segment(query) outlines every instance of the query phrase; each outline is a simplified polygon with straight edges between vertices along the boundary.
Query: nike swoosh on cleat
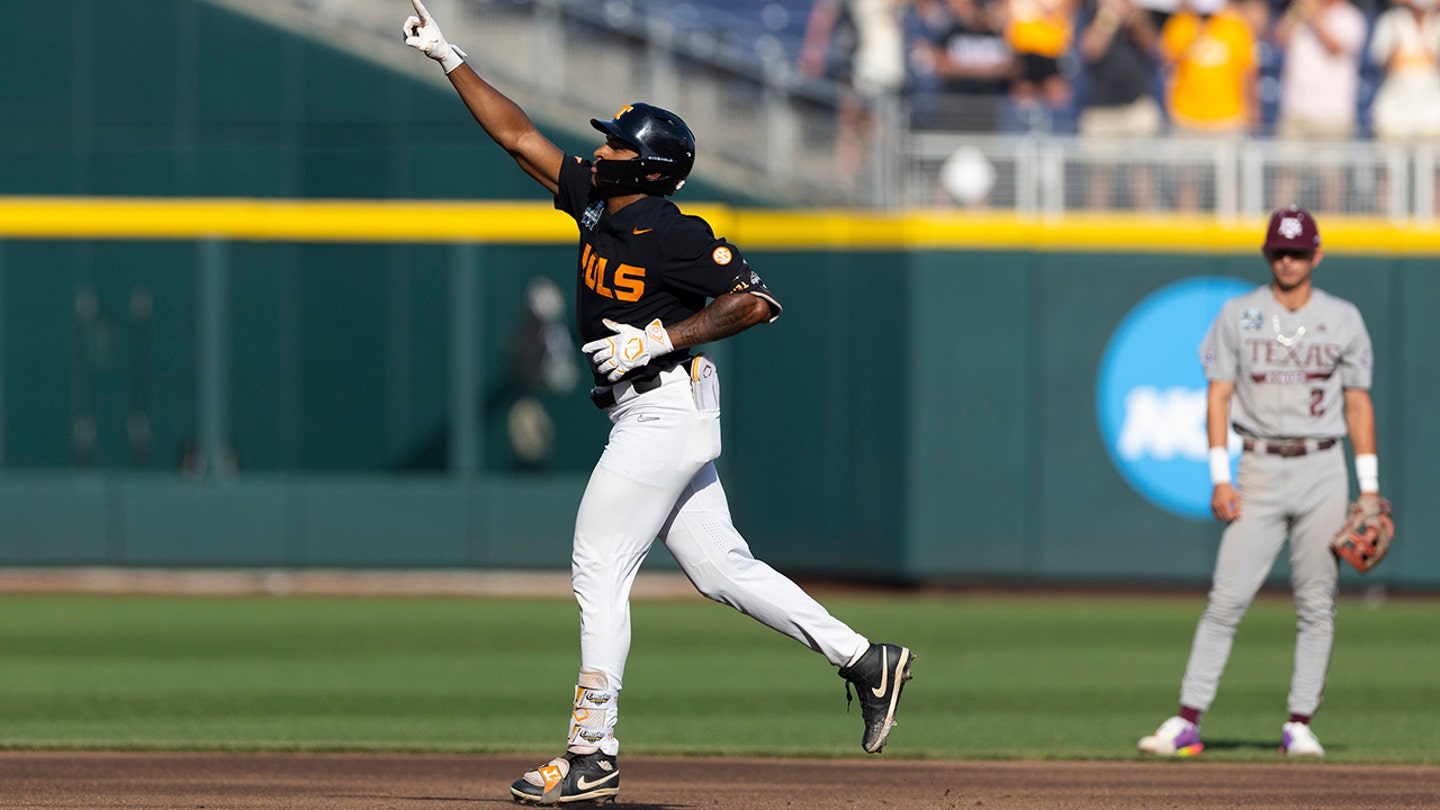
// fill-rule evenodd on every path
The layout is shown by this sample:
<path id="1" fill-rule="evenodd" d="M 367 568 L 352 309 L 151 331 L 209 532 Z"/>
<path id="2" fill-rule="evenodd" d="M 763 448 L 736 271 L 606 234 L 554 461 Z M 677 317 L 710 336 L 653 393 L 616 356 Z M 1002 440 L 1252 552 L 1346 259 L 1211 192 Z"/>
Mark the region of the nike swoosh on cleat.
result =
<path id="1" fill-rule="evenodd" d="M 592 782 L 587 780 L 584 776 L 580 776 L 576 782 L 576 787 L 583 792 L 599 786 L 619 776 L 618 770 L 607 775 Z"/>
<path id="2" fill-rule="evenodd" d="M 882 648 L 882 680 L 881 685 L 877 688 L 872 688 L 872 693 L 878 698 L 883 698 L 887 690 L 888 678 L 889 671 L 888 668 L 888 648 Z"/>

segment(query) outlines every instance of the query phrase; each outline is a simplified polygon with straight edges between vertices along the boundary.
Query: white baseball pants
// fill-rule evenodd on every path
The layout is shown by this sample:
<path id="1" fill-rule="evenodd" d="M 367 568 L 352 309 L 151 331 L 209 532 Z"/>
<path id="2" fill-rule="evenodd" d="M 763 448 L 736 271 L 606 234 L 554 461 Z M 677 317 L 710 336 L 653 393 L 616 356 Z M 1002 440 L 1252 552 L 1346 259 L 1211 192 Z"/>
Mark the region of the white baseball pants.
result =
<path id="1" fill-rule="evenodd" d="M 869 641 L 835 618 L 792 581 L 752 555 L 746 542 L 733 526 L 728 503 L 712 462 L 721 451 L 719 409 L 698 409 L 688 373 L 679 367 L 663 374 L 661 387 L 639 395 L 625 384 L 615 386 L 617 404 L 608 411 L 613 426 L 606 447 L 591 476 L 578 510 L 572 556 L 572 583 L 581 615 L 581 670 L 605 673 L 612 689 L 620 689 L 631 640 L 629 596 L 635 576 L 657 536 L 664 543 L 701 595 L 726 604 L 824 655 L 833 666 L 845 666 L 867 648 Z"/>

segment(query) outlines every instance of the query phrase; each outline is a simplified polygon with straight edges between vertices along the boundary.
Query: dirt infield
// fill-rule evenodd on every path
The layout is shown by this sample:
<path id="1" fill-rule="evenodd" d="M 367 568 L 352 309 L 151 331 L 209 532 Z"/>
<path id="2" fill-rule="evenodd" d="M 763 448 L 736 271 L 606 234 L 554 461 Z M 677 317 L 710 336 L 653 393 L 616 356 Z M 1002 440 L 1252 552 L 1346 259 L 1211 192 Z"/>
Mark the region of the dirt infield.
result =
<path id="1" fill-rule="evenodd" d="M 1440 806 L 1440 767 L 1364 766 L 1315 763 L 1235 764 L 1200 762 L 942 762 L 876 758 L 863 760 L 792 760 L 623 757 L 622 792 L 614 806 L 644 810 L 772 810 L 779 808 L 1025 808 L 1187 810 L 1191 808 L 1432 808 Z M 290 810 L 351 810 L 361 808 L 445 808 L 513 806 L 507 784 L 535 762 L 533 757 L 436 755 L 35 752 L 0 752 L 0 805 L 9 808 L 283 808 Z"/>

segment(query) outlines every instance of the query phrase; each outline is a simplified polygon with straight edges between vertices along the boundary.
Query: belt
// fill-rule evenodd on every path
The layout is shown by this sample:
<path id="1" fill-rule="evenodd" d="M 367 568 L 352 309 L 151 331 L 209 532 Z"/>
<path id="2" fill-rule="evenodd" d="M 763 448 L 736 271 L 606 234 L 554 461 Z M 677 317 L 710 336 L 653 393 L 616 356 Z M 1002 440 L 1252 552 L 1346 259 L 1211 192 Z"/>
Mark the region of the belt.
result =
<path id="1" fill-rule="evenodd" d="M 1243 442 L 1244 451 L 1256 452 L 1287 457 L 1299 457 L 1311 452 L 1317 452 L 1327 450 L 1335 446 L 1339 440 L 1334 438 L 1320 439 L 1258 439 L 1246 438 Z"/>
<path id="2" fill-rule="evenodd" d="M 589 395 L 596 407 L 602 409 L 608 409 L 617 405 L 616 388 L 623 386 L 629 386 L 637 395 L 647 393 L 660 387 L 664 382 L 660 376 L 678 367 L 689 371 L 692 357 L 665 369 L 653 377 L 630 382 L 623 380 L 613 386 L 592 389 Z"/>

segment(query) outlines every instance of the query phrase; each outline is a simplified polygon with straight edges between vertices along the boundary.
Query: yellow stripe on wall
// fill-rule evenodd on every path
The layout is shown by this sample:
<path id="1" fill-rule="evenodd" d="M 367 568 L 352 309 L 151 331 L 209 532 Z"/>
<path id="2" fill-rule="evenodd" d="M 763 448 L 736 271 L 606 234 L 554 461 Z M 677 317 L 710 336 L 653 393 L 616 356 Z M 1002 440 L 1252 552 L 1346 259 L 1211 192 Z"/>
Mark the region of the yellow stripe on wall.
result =
<path id="1" fill-rule="evenodd" d="M 372 201 L 83 197 L 0 197 L 0 238 L 29 239 L 172 240 L 221 239 L 262 241 L 565 244 L 575 241 L 575 226 L 570 219 L 544 202 Z M 681 209 L 707 218 L 716 231 L 746 249 L 793 250 L 871 250 L 976 249 L 1062 251 L 1129 251 L 1167 253 L 1246 253 L 1259 249 L 1264 222 L 1221 223 L 1210 217 L 1070 214 L 1055 220 L 1004 213 L 920 209 L 894 213 L 838 209 L 742 209 L 719 205 L 684 204 Z M 1357 253 L 1440 255 L 1440 226 L 1406 227 L 1379 219 L 1319 217 L 1326 248 Z"/>
<path id="2" fill-rule="evenodd" d="M 544 205 L 528 203 L 397 201 L 367 201 L 145 198 L 0 197 L 0 237 L 21 238 L 122 239 L 207 239 L 364 242 L 439 242 L 462 241 L 528 243 L 570 242 L 576 240 L 574 221 Z"/>

